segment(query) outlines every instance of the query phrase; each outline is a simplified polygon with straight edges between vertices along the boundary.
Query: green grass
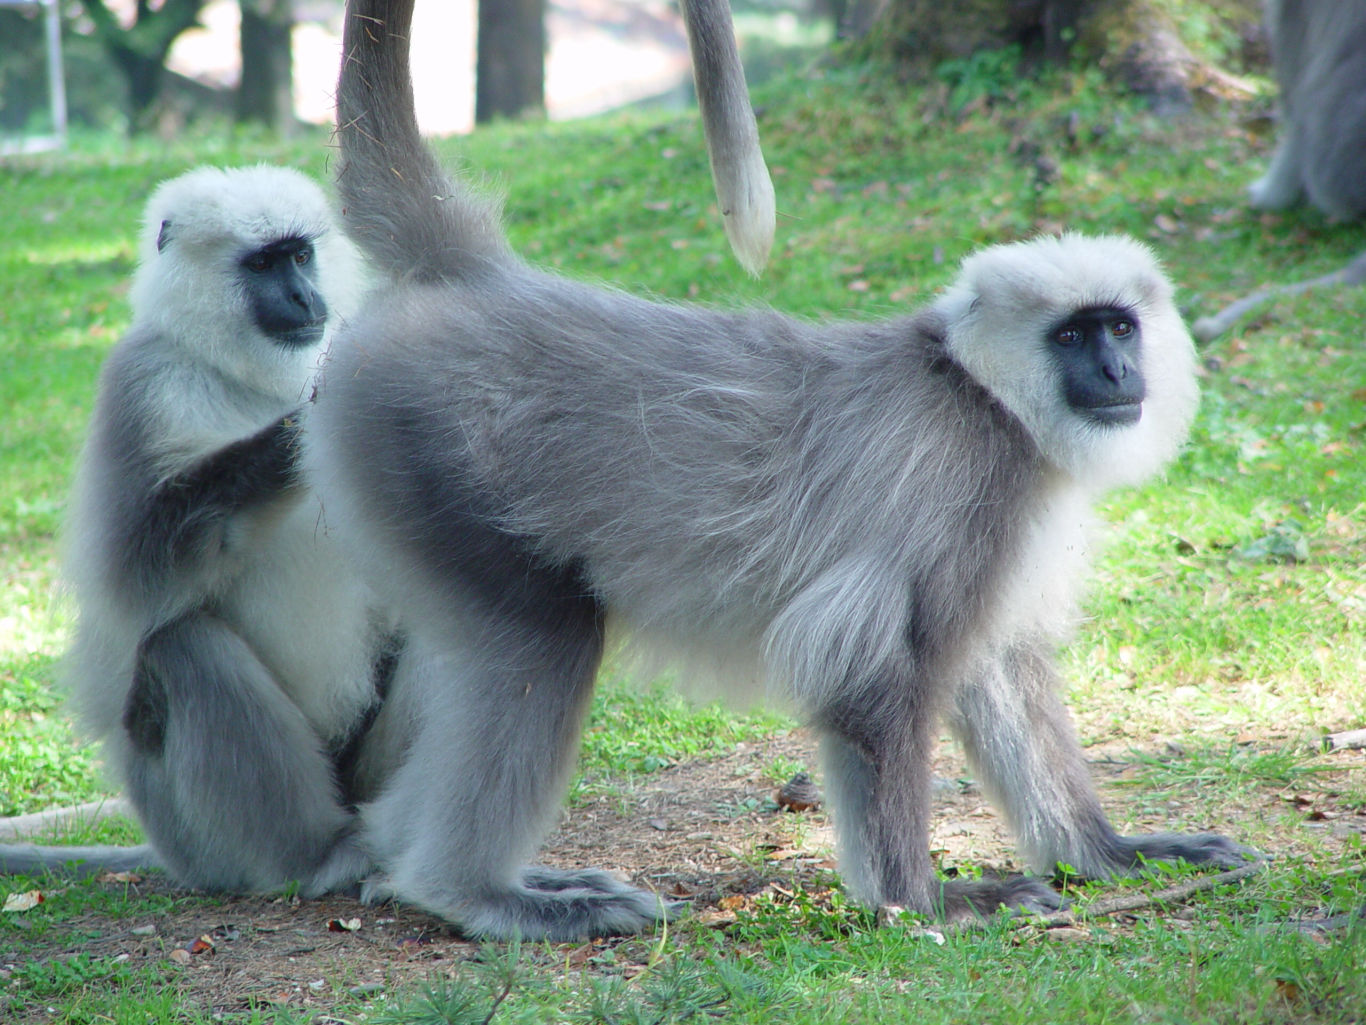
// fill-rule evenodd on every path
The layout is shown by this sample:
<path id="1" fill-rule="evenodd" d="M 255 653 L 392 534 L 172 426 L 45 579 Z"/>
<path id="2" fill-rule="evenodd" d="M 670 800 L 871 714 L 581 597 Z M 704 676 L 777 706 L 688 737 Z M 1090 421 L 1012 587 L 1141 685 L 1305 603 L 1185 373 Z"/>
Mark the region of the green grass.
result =
<path id="1" fill-rule="evenodd" d="M 1263 877 L 1165 911 L 1094 920 L 1071 939 L 1002 922 L 938 942 L 905 928 L 880 928 L 829 884 L 787 887 L 747 901 L 724 929 L 684 920 L 661 935 L 594 946 L 587 961 L 570 966 L 563 948 L 496 948 L 379 1001 L 340 995 L 328 1013 L 353 1021 L 652 1022 L 720 1020 L 802 1022 L 1352 1022 L 1366 1006 L 1363 929 L 1314 940 L 1281 925 L 1298 914 L 1340 912 L 1366 903 L 1359 811 L 1366 803 L 1366 764 L 1357 753 L 1322 754 L 1316 738 L 1366 722 L 1366 289 L 1310 294 L 1271 304 L 1205 350 L 1204 403 L 1189 447 L 1162 480 L 1112 497 L 1099 509 L 1106 528 L 1085 622 L 1063 657 L 1082 738 L 1138 764 L 1114 794 L 1128 818 L 1163 821 L 1183 802 L 1194 817 L 1246 818 L 1247 837 L 1280 855 Z M 1184 310 L 1202 314 L 1270 279 L 1298 279 L 1332 270 L 1366 246 L 1366 225 L 1331 225 L 1312 211 L 1267 215 L 1247 210 L 1242 191 L 1267 160 L 1271 140 L 1253 131 L 1266 99 L 1160 121 L 1088 72 L 1029 83 L 973 66 L 919 91 L 877 68 L 855 66 L 778 79 L 760 90 L 761 126 L 779 194 L 779 239 L 769 271 L 749 281 L 725 251 L 694 119 L 638 114 L 572 124 L 500 126 L 438 148 L 508 194 L 508 223 L 517 247 L 541 264 L 637 292 L 717 304 L 758 302 L 805 316 L 874 318 L 929 298 L 973 247 L 1061 229 L 1131 234 L 1152 244 L 1171 272 Z M 55 587 L 55 534 L 102 356 L 125 328 L 139 208 L 154 183 L 199 163 L 282 162 L 325 177 L 331 152 L 322 133 L 286 145 L 224 133 L 159 144 L 79 137 L 69 154 L 0 165 L 6 215 L 0 269 L 0 725 L 0 813 L 13 815 L 101 793 L 97 759 L 78 743 L 52 689 L 71 613 Z M 0 1006 L 61 1022 L 210 1021 L 211 1012 L 179 997 L 175 976 L 83 950 L 92 911 L 116 923 L 156 917 L 164 899 L 84 882 L 62 887 L 35 913 L 0 916 Z M 613 679 L 601 690 L 590 722 L 575 800 L 789 726 L 776 715 L 734 715 Z M 302 1013 L 266 1006 L 242 1010 L 232 1021 L 299 1021 Z M 1329 801 L 1330 817 L 1311 821 L 1288 797 Z M 764 771 L 775 782 L 801 766 L 781 759 Z"/>

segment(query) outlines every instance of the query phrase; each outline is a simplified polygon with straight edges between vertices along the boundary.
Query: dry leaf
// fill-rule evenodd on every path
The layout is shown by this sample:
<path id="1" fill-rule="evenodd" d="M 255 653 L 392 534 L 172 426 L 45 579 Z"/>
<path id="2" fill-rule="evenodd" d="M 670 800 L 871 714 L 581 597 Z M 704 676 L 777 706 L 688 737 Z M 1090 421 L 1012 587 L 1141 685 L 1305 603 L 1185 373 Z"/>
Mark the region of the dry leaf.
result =
<path id="1" fill-rule="evenodd" d="M 3 912 L 20 912 L 30 910 L 44 902 L 45 898 L 41 890 L 12 893 L 6 896 L 3 907 Z"/>
<path id="2" fill-rule="evenodd" d="M 721 928 L 734 924 L 737 920 L 737 915 L 732 911 L 712 910 L 704 912 L 697 917 L 698 924 L 707 928 Z"/>
<path id="3" fill-rule="evenodd" d="M 207 934 L 203 934 L 190 945 L 189 951 L 192 955 L 207 954 L 211 954 L 215 952 L 216 946 L 212 938 Z"/>
<path id="4" fill-rule="evenodd" d="M 108 883 L 135 884 L 143 881 L 143 876 L 134 872 L 103 872 L 97 878 L 98 883 Z"/>
<path id="5" fill-rule="evenodd" d="M 1281 979 L 1276 979 L 1276 985 L 1277 991 L 1283 1000 L 1288 1003 L 1297 1003 L 1301 1000 L 1302 992 L 1300 986 L 1292 981 Z"/>

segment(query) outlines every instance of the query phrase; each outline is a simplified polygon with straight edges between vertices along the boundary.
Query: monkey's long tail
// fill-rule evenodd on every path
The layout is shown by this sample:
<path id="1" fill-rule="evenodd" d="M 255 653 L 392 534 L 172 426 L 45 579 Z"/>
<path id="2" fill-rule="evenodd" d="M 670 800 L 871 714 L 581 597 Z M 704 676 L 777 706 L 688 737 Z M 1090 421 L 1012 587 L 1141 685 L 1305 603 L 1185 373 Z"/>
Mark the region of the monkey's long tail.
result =
<path id="1" fill-rule="evenodd" d="M 761 149 L 756 121 L 737 49 L 729 0 L 686 0 L 681 4 L 687 29 L 699 107 L 702 115 L 716 193 L 727 236 L 740 263 L 756 277 L 766 264 L 775 234 L 775 192 Z"/>
<path id="2" fill-rule="evenodd" d="M 421 138 L 417 124 L 409 65 L 409 38 L 414 0 L 347 0 L 337 104 L 337 129 L 341 155 L 337 177 L 346 228 L 369 257 L 389 273 L 423 280 L 458 279 L 477 274 L 482 267 L 514 260 L 501 226 L 499 203 L 473 194 L 469 188 L 446 174 Z"/>

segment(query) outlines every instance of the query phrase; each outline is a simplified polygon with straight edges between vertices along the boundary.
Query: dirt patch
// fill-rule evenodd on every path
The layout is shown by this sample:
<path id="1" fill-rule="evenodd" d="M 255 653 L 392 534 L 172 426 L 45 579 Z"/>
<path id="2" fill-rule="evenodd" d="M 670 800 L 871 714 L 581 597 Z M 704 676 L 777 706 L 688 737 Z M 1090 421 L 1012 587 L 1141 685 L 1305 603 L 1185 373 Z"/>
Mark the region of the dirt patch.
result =
<path id="1" fill-rule="evenodd" d="M 261 897 L 190 900 L 150 920 L 115 921 L 93 912 L 35 939 L 28 949 L 0 951 L 0 972 L 34 959 L 121 958 L 130 966 L 159 965 L 188 1001 L 207 1010 L 230 1013 L 269 1003 L 322 1012 L 372 994 L 391 993 L 478 955 L 478 944 L 465 940 L 439 919 L 399 905 L 368 906 L 340 896 L 308 901 Z M 774 805 L 775 784 L 765 774 L 777 759 L 815 766 L 815 741 L 803 730 L 745 746 L 724 757 L 681 764 L 586 799 L 565 814 L 543 852 L 545 862 L 562 867 L 595 866 L 613 870 L 666 896 L 688 900 L 694 916 L 713 916 L 762 891 L 829 888 L 833 880 L 833 832 L 824 810 L 787 814 Z M 1133 773 L 1123 753 L 1092 748 L 1093 770 L 1114 818 L 1136 830 L 1162 828 L 1213 829 L 1260 843 L 1272 832 L 1281 855 L 1314 849 L 1327 857 L 1366 827 L 1366 815 L 1335 805 L 1330 777 L 1322 776 L 1313 795 L 1268 788 L 1261 803 L 1237 810 L 1240 821 L 1210 819 L 1207 797 L 1198 790 L 1154 804 L 1135 788 L 1115 786 Z M 932 844 L 944 863 L 1018 868 L 1005 826 L 975 786 L 961 782 L 966 772 L 954 747 L 945 745 L 937 761 L 936 804 Z M 612 940 L 564 947 L 563 963 L 580 964 L 604 946 L 638 944 L 645 957 L 649 941 Z M 140 893 L 176 893 L 165 880 L 153 875 L 131 884 Z M 1366 754 L 1345 751 L 1340 758 L 1343 774 L 1366 767 Z M 15 1023 L 47 1020 L 38 1008 Z"/>

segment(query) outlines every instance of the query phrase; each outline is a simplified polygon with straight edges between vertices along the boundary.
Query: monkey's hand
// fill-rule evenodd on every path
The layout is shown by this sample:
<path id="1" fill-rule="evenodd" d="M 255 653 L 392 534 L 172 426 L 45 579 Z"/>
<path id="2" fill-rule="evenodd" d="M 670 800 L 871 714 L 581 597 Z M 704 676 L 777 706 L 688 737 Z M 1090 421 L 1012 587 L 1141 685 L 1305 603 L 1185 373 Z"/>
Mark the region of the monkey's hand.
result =
<path id="1" fill-rule="evenodd" d="M 299 412 L 286 415 L 255 434 L 226 445 L 163 483 L 146 497 L 144 509 L 138 517 L 139 531 L 129 551 L 138 574 L 152 584 L 164 581 L 175 566 L 181 568 L 217 553 L 227 542 L 228 526 L 237 515 L 298 492 L 303 486 L 298 464 L 302 421 Z"/>
<path id="2" fill-rule="evenodd" d="M 1252 861 L 1268 860 L 1268 855 L 1216 833 L 1186 834 L 1165 832 L 1118 837 L 1113 859 L 1113 872 L 1119 875 L 1141 875 L 1150 863 L 1175 863 L 1183 861 L 1191 865 L 1206 866 L 1224 870 L 1240 867 Z"/>

